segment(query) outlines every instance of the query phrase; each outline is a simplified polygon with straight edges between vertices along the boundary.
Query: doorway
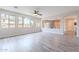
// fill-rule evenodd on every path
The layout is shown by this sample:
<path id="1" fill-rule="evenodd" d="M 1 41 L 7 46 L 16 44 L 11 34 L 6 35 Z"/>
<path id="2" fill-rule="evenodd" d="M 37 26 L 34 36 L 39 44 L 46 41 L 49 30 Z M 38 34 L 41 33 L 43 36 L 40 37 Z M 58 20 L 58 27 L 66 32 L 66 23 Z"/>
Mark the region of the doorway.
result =
<path id="1" fill-rule="evenodd" d="M 77 30 L 77 21 L 75 16 L 69 16 L 65 17 L 65 34 L 70 35 L 76 35 L 77 31 L 76 28 Z"/>

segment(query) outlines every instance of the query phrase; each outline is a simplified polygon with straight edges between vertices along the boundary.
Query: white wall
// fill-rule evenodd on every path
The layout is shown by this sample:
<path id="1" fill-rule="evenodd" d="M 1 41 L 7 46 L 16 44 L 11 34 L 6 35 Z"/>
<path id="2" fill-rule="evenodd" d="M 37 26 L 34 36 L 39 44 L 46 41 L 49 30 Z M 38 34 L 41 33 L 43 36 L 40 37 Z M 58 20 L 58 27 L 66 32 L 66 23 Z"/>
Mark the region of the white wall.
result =
<path id="1" fill-rule="evenodd" d="M 38 32 L 40 31 L 40 27 L 39 29 L 35 29 L 32 28 L 28 29 L 0 29 L 0 38 L 8 37 L 18 35 L 27 34 L 31 33 Z"/>
<path id="2" fill-rule="evenodd" d="M 38 27 L 34 27 L 37 25 L 33 26 L 32 28 L 8 28 L 4 29 L 0 28 L 0 38 L 3 38 L 12 36 L 24 34 L 32 33 L 41 31 L 41 27 L 36 28 Z M 1 9 L 0 8 L 0 13 L 4 12 L 3 13 L 14 15 L 17 16 L 17 15 L 20 16 L 28 17 L 35 21 L 38 21 L 36 20 L 41 21 L 41 19 L 40 18 L 36 18 L 28 15 L 25 15 L 13 12 Z M 16 20 L 17 20 L 17 19 L 16 18 Z"/>

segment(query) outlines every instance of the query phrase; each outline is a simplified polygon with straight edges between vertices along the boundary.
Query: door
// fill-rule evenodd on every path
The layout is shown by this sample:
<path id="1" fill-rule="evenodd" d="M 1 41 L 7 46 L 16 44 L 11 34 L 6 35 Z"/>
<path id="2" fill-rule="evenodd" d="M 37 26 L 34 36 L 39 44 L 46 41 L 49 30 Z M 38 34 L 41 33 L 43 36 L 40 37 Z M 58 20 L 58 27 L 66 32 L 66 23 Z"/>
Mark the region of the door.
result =
<path id="1" fill-rule="evenodd" d="M 65 25 L 66 29 L 66 32 L 64 33 L 69 34 L 71 35 L 72 34 L 76 34 L 76 28 L 75 23 L 75 19 L 74 18 L 72 19 L 68 19 L 64 20 L 66 21 Z"/>
<path id="2" fill-rule="evenodd" d="M 75 30 L 74 21 L 75 20 L 70 19 L 66 21 L 66 31 L 74 31 Z"/>

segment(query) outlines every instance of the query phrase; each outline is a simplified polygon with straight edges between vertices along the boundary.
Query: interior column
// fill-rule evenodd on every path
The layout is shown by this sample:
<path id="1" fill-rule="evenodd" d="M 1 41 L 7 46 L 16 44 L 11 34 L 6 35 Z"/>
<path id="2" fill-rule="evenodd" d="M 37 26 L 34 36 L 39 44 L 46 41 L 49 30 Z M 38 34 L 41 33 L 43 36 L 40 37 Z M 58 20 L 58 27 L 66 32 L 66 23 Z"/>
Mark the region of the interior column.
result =
<path id="1" fill-rule="evenodd" d="M 61 17 L 61 21 L 60 24 L 61 22 L 60 26 L 60 30 L 63 35 L 65 30 L 64 22 L 65 24 L 64 19 L 64 17 Z"/>
<path id="2" fill-rule="evenodd" d="M 79 16 L 77 16 L 76 20 L 77 18 L 77 35 L 79 38 Z"/>

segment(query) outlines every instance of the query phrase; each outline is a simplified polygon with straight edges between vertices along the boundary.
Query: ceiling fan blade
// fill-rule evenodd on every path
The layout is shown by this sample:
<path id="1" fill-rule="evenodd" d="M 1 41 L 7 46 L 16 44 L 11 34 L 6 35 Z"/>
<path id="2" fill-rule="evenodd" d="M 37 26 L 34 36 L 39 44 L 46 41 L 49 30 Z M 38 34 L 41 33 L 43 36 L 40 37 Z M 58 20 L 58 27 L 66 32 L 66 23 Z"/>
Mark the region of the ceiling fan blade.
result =
<path id="1" fill-rule="evenodd" d="M 43 15 L 41 14 L 37 14 L 41 16 Z"/>
<path id="2" fill-rule="evenodd" d="M 38 11 L 34 10 L 34 14 L 37 14 L 37 12 Z"/>

